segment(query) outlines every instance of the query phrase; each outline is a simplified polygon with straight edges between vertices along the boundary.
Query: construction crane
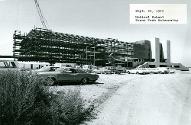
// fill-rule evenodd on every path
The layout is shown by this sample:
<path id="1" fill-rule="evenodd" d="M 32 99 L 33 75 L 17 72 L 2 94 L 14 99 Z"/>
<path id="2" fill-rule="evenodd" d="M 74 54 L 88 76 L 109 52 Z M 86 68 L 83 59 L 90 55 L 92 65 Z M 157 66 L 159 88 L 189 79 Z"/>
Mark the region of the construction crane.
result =
<path id="1" fill-rule="evenodd" d="M 40 18 L 41 23 L 44 29 L 48 29 L 48 23 L 46 19 L 43 15 L 43 13 L 40 7 L 38 0 L 34 0 L 37 11 Z"/>

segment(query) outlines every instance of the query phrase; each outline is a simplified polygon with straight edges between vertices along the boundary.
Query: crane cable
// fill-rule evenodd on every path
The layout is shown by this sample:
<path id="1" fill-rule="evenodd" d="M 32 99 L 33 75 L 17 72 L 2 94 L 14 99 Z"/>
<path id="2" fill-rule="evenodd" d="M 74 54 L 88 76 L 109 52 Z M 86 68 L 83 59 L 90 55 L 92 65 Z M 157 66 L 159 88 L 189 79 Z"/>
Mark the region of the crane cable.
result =
<path id="1" fill-rule="evenodd" d="M 43 15 L 42 11 L 39 4 L 38 0 L 34 0 L 37 10 L 38 14 L 40 18 L 40 20 L 42 24 L 43 28 L 48 29 L 48 23 L 46 19 Z"/>

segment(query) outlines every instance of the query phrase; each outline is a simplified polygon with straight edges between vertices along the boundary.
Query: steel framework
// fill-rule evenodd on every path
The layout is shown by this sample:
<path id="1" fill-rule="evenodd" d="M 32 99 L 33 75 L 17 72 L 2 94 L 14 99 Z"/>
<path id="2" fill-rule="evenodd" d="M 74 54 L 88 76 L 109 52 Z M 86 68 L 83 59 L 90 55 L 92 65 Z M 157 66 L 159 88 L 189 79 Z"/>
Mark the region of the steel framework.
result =
<path id="1" fill-rule="evenodd" d="M 117 60 L 116 63 L 122 63 L 124 62 L 119 60 L 123 60 L 127 57 L 132 57 L 133 55 L 133 44 L 131 43 L 120 41 L 116 39 L 112 39 L 110 38 L 106 39 L 102 39 L 90 37 L 86 37 L 77 35 L 69 34 L 54 32 L 50 30 L 38 28 L 34 28 L 27 34 L 21 34 L 21 32 L 17 31 L 16 30 L 13 36 L 14 43 L 13 46 L 13 56 L 18 59 L 16 60 L 23 61 L 36 61 L 53 63 L 60 62 L 67 62 L 81 64 L 91 64 L 105 66 L 109 61 L 109 55 L 114 55 Z"/>

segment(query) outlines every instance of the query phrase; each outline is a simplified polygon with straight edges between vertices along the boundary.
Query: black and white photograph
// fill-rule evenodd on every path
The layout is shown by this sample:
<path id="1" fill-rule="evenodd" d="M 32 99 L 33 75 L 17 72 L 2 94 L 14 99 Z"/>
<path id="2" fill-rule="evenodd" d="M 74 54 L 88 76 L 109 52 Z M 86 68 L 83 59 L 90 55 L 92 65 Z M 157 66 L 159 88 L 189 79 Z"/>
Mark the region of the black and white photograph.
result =
<path id="1" fill-rule="evenodd" d="M 0 125 L 191 125 L 191 0 L 0 0 Z"/>

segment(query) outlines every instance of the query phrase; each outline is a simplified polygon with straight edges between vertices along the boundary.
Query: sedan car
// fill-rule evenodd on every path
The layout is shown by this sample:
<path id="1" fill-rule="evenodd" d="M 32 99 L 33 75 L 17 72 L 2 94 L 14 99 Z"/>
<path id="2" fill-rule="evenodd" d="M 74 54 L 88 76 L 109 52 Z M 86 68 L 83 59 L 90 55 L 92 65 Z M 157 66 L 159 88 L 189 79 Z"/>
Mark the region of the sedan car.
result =
<path id="1" fill-rule="evenodd" d="M 148 70 L 145 68 L 137 68 L 135 69 L 127 70 L 126 73 L 131 74 L 144 74 L 142 75 L 146 74 L 150 74 L 149 70 Z"/>
<path id="2" fill-rule="evenodd" d="M 166 67 L 158 67 L 159 72 L 162 74 L 166 74 L 170 73 L 170 68 Z"/>
<path id="3" fill-rule="evenodd" d="M 150 73 L 155 74 L 159 74 L 160 72 L 161 71 L 157 68 L 146 68 Z"/>
<path id="4" fill-rule="evenodd" d="M 95 82 L 99 77 L 98 75 L 90 73 L 86 73 L 85 71 L 81 69 L 71 68 L 59 68 L 54 71 L 42 72 L 38 72 L 38 74 L 44 78 L 47 82 L 48 85 L 53 85 L 54 83 L 69 82 L 80 82 L 82 84 L 86 84 L 90 82 Z"/>
<path id="5" fill-rule="evenodd" d="M 104 68 L 98 68 L 100 69 L 95 69 L 91 72 L 98 74 L 112 74 L 112 71 L 108 69 Z"/>

